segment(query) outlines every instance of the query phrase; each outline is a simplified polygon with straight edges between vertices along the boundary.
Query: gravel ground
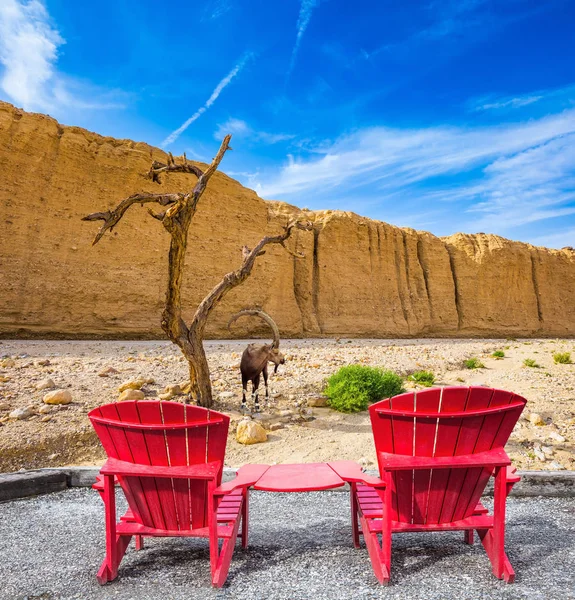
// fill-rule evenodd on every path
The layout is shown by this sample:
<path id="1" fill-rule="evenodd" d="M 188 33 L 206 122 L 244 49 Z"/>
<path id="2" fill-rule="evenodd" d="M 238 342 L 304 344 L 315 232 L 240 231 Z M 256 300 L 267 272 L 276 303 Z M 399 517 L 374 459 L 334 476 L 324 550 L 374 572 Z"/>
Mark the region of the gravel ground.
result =
<path id="1" fill-rule="evenodd" d="M 244 551 L 237 547 L 226 586 L 220 590 L 210 588 L 208 547 L 205 540 L 167 539 L 146 540 L 146 550 L 139 553 L 129 550 L 120 567 L 119 579 L 103 588 L 98 585 L 95 576 L 104 552 L 103 510 L 99 497 L 93 491 L 76 489 L 0 505 L 0 599 L 113 598 L 144 600 L 162 598 L 171 599 L 208 598 L 316 600 L 337 598 L 442 599 L 575 599 L 575 500 L 552 498 L 510 499 L 508 511 L 508 554 L 517 574 L 517 583 L 509 586 L 492 577 L 489 562 L 480 544 L 471 547 L 462 543 L 462 533 L 406 534 L 394 537 L 391 587 L 381 587 L 374 579 L 366 549 L 354 550 L 351 541 L 347 494 L 339 492 L 300 494 L 268 494 L 259 492 L 252 494 L 250 548 Z"/>

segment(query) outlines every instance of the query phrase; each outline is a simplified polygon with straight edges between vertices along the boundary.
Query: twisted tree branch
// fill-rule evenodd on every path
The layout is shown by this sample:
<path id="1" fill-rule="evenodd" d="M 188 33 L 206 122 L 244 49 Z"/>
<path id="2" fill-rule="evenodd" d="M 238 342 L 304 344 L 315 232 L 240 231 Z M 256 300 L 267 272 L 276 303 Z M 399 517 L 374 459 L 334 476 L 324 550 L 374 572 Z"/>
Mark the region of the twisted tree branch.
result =
<path id="1" fill-rule="evenodd" d="M 140 204 L 156 202 L 162 206 L 167 206 L 181 201 L 186 195 L 181 193 L 163 194 L 139 193 L 126 198 L 120 202 L 116 208 L 110 211 L 93 213 L 82 218 L 83 221 L 103 220 L 104 222 L 92 243 L 93 246 L 99 241 L 107 230 L 112 230 L 115 225 L 120 221 L 126 211 L 134 204 Z"/>

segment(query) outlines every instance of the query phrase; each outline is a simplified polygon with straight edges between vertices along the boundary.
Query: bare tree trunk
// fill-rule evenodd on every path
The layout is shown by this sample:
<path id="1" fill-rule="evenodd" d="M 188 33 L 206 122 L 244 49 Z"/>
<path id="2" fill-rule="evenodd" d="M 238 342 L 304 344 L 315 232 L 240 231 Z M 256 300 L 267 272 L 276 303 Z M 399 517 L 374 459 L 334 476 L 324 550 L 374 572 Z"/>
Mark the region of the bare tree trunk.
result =
<path id="1" fill-rule="evenodd" d="M 209 367 L 203 345 L 204 330 L 210 313 L 229 291 L 247 279 L 251 273 L 257 257 L 264 253 L 263 249 L 267 244 L 276 243 L 284 246 L 294 227 L 305 230 L 311 229 L 311 223 L 295 219 L 286 225 L 282 234 L 264 237 L 251 251 L 244 245 L 242 266 L 238 270 L 228 273 L 203 300 L 198 307 L 191 324 L 187 326 L 182 317 L 181 294 L 188 232 L 199 201 L 211 177 L 218 167 L 229 146 L 231 135 L 226 135 L 216 156 L 205 172 L 187 161 L 184 153 L 183 163 L 176 163 L 171 153 L 167 164 L 155 161 L 149 172 L 150 178 L 157 183 L 161 173 L 182 172 L 195 175 L 199 179 L 190 193 L 163 194 L 139 193 L 122 200 L 115 210 L 90 214 L 82 219 L 87 221 L 100 220 L 104 221 L 92 244 L 97 243 L 108 229 L 112 230 L 132 204 L 157 203 L 168 208 L 159 215 L 148 209 L 153 217 L 161 221 L 171 237 L 168 261 L 168 280 L 165 305 L 162 315 L 162 329 L 170 340 L 180 348 L 189 365 L 190 382 L 187 391 L 199 406 L 209 407 L 213 404 Z"/>

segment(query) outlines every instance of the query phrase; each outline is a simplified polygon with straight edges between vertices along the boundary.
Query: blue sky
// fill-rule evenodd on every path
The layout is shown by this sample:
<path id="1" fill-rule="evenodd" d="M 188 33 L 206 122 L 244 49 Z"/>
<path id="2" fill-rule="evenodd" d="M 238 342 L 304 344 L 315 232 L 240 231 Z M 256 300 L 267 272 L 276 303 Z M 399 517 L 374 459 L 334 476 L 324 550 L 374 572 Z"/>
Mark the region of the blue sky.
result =
<path id="1" fill-rule="evenodd" d="M 169 3 L 144 0 L 0 0 L 0 97 L 26 109 L 51 114 L 65 124 L 78 125 L 103 134 L 143 141 L 198 160 L 210 161 L 225 133 L 233 133 L 233 151 L 226 156 L 222 169 L 268 199 L 279 199 L 304 207 L 349 210 L 401 226 L 428 230 L 438 235 L 484 231 L 552 247 L 575 246 L 575 3 L 571 0 L 356 0 L 173 0 Z"/>

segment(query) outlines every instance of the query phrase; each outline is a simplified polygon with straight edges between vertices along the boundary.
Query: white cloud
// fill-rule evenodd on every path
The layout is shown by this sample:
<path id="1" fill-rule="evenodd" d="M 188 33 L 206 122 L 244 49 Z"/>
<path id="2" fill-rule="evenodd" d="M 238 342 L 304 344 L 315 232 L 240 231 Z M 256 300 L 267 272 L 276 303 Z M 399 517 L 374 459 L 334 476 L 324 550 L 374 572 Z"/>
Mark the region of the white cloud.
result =
<path id="1" fill-rule="evenodd" d="M 332 204 L 342 197 L 396 209 L 399 202 L 413 201 L 426 208 L 433 206 L 440 212 L 464 211 L 457 221 L 477 230 L 502 231 L 519 225 L 548 218 L 575 213 L 575 110 L 567 110 L 562 113 L 527 122 L 485 127 L 433 127 L 422 129 L 366 128 L 347 135 L 332 143 L 318 144 L 313 155 L 296 159 L 289 156 L 289 162 L 277 173 L 261 181 L 257 191 L 264 197 L 288 200 L 296 203 L 321 202 L 323 198 Z"/>
<path id="2" fill-rule="evenodd" d="M 313 10 L 318 5 L 318 0 L 301 0 L 300 10 L 297 25 L 297 29 L 296 40 L 293 48 L 286 78 L 288 80 L 293 70 L 301 42 L 304 34 L 310 22 Z"/>
<path id="3" fill-rule="evenodd" d="M 57 111 L 67 107 L 84 109 L 115 108 L 122 106 L 114 101 L 114 92 L 103 93 L 94 87 L 72 79 L 59 72 L 56 66 L 59 48 L 65 41 L 51 22 L 50 17 L 43 3 L 39 0 L 0 0 L 0 63 L 4 68 L 0 81 L 0 86 L 4 93 L 15 103 L 27 110 Z"/>
<path id="4" fill-rule="evenodd" d="M 529 240 L 533 245 L 543 246 L 552 248 L 575 247 L 575 228 L 569 228 L 564 230 L 546 235 L 534 237 Z"/>
<path id="5" fill-rule="evenodd" d="M 510 110 L 517 109 L 537 103 L 541 104 L 547 101 L 552 101 L 555 109 L 559 106 L 573 106 L 575 98 L 575 86 L 569 84 L 567 87 L 540 90 L 523 95 L 503 96 L 489 95 L 472 99 L 467 105 L 469 110 L 473 112 L 495 111 Z"/>
<path id="6" fill-rule="evenodd" d="M 296 136 L 292 134 L 276 133 L 271 133 L 263 131 L 257 131 L 252 129 L 245 121 L 239 119 L 231 118 L 219 125 L 214 135 L 215 139 L 219 141 L 227 134 L 231 134 L 237 137 L 242 137 L 266 144 L 273 144 L 292 139 Z"/>
<path id="7" fill-rule="evenodd" d="M 218 84 L 204 105 L 201 107 L 177 129 L 170 134 L 161 144 L 161 147 L 165 147 L 173 143 L 176 139 L 215 102 L 223 90 L 243 68 L 248 61 L 254 54 L 248 51 L 234 67 Z"/>

